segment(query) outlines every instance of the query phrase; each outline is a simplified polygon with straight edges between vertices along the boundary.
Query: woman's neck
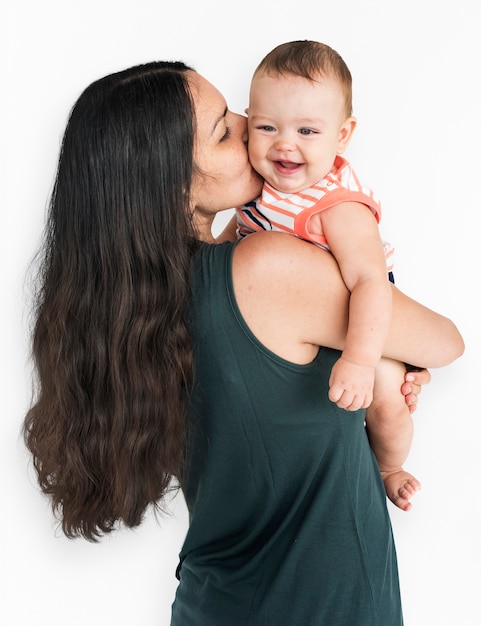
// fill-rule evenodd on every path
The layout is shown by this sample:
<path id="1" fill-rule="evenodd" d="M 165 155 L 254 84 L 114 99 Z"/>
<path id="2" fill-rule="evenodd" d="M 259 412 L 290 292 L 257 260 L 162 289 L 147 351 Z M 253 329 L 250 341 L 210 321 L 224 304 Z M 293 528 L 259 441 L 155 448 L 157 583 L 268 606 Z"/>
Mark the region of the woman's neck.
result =
<path id="1" fill-rule="evenodd" d="M 212 233 L 212 229 L 214 218 L 214 216 L 208 216 L 195 212 L 192 218 L 194 227 L 196 234 L 198 240 L 208 243 L 215 243 L 216 241 Z"/>

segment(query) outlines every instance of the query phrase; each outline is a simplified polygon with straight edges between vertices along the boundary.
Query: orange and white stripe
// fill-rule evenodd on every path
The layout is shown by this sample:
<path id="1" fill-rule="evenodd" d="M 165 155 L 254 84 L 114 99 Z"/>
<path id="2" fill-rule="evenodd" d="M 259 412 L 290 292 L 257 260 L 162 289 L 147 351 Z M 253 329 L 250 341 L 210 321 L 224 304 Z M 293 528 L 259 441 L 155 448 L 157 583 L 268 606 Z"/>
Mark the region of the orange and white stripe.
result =
<path id="1" fill-rule="evenodd" d="M 332 169 L 321 181 L 307 189 L 295 194 L 284 193 L 276 190 L 265 181 L 260 198 L 237 209 L 238 236 L 242 237 L 259 230 L 267 230 L 285 232 L 299 237 L 329 250 L 328 242 L 322 234 L 312 234 L 307 227 L 308 220 L 312 215 L 344 202 L 361 202 L 369 207 L 379 224 L 381 217 L 381 205 L 371 189 L 363 185 L 347 160 L 337 155 Z M 383 242 L 388 272 L 392 270 L 394 248 L 387 242 Z"/>

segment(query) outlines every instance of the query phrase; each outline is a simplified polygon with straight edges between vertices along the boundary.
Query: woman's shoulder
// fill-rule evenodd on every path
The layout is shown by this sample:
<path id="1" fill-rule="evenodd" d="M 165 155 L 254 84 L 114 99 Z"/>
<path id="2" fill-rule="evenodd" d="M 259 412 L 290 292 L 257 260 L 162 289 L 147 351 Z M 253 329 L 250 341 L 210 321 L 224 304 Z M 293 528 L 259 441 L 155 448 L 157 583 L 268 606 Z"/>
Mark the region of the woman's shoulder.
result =
<path id="1" fill-rule="evenodd" d="M 327 257 L 332 257 L 329 253 L 310 243 L 290 234 L 275 232 L 262 231 L 253 233 L 241 240 L 237 246 L 234 254 L 235 268 L 236 273 L 249 274 L 254 273 L 258 276 L 263 276 L 268 280 L 278 279 L 285 283 L 291 277 L 297 280 L 308 281 L 315 276 L 317 271 L 325 267 Z"/>
<path id="2" fill-rule="evenodd" d="M 340 323 L 332 321 L 332 307 L 327 303 L 345 291 L 336 262 L 330 253 L 291 235 L 274 232 L 260 232 L 249 235 L 236 246 L 233 257 L 232 272 L 234 290 L 238 305 L 248 325 L 261 342 L 278 355 L 293 362 L 306 363 L 313 359 L 319 345 L 339 346 Z M 340 310 L 335 304 L 335 312 Z"/>
<path id="3" fill-rule="evenodd" d="M 247 236 L 242 239 L 237 247 L 241 252 L 235 254 L 247 254 L 250 256 L 255 255 L 260 258 L 280 254 L 287 256 L 291 254 L 303 254 L 303 250 L 310 251 L 313 245 L 291 234 L 274 231 L 258 231 Z"/>

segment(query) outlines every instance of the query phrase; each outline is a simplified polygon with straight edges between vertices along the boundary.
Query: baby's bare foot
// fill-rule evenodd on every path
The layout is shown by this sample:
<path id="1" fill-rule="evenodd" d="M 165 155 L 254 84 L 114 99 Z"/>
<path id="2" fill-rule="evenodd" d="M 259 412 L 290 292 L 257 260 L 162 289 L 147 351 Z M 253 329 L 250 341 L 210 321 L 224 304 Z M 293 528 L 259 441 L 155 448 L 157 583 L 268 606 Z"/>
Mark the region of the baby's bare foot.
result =
<path id="1" fill-rule="evenodd" d="M 414 476 L 402 469 L 393 471 L 381 471 L 387 497 L 398 507 L 402 510 L 408 512 L 412 507 L 410 500 L 415 493 L 421 489 L 421 484 Z"/>

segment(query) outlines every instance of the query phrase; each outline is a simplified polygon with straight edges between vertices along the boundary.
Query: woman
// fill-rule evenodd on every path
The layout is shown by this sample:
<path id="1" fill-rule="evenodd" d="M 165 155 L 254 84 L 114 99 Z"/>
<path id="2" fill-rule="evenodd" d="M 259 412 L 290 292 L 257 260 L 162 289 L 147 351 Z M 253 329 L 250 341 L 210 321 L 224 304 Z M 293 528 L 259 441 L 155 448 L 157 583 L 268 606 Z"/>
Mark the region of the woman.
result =
<path id="1" fill-rule="evenodd" d="M 178 572 L 180 583 L 172 611 L 172 625 L 393 625 L 402 623 L 395 552 L 381 479 L 364 432 L 364 411 L 347 413 L 327 399 L 329 371 L 343 345 L 347 323 L 348 294 L 331 255 L 295 238 L 275 233 L 257 233 L 236 244 L 213 245 L 212 224 L 218 211 L 244 203 L 259 193 L 261 183 L 247 161 L 245 120 L 229 111 L 221 94 L 205 79 L 181 63 L 153 63 L 114 74 L 92 84 L 79 98 L 67 124 L 49 215 L 32 348 L 38 373 L 38 397 L 25 419 L 25 440 L 32 454 L 42 490 L 49 495 L 67 536 L 96 540 L 122 522 L 131 528 L 139 524 L 148 505 L 160 505 L 174 478 L 181 483 L 190 512 L 190 527 L 182 550 Z M 462 354 L 463 342 L 453 323 L 393 290 L 393 321 L 384 356 L 429 367 L 444 366 Z M 429 375 L 421 372 L 413 382 L 428 382 Z M 414 401 L 408 384 L 404 389 L 408 403 Z"/>

